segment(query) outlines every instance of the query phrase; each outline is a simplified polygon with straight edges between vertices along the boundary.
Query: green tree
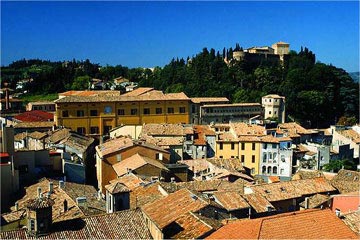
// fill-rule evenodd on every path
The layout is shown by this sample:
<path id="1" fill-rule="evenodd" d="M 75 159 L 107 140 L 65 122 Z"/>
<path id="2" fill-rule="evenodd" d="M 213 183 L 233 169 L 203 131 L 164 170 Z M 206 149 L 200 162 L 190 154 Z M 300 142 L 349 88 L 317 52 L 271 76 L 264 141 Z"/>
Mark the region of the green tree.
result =
<path id="1" fill-rule="evenodd" d="M 90 84 L 91 77 L 86 75 L 87 76 L 82 76 L 76 77 L 71 86 L 71 89 L 74 90 L 84 90 L 89 88 L 89 84 Z"/>

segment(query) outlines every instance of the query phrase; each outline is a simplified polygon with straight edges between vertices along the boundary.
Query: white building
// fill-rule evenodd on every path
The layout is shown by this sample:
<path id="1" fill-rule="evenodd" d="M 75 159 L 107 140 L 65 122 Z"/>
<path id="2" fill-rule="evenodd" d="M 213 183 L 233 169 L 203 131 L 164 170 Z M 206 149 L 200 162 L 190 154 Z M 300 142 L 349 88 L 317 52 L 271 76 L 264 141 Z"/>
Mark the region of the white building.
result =
<path id="1" fill-rule="evenodd" d="M 264 108 L 264 119 L 273 118 L 277 118 L 280 124 L 285 122 L 285 97 L 274 94 L 270 94 L 262 97 L 262 105 Z"/>

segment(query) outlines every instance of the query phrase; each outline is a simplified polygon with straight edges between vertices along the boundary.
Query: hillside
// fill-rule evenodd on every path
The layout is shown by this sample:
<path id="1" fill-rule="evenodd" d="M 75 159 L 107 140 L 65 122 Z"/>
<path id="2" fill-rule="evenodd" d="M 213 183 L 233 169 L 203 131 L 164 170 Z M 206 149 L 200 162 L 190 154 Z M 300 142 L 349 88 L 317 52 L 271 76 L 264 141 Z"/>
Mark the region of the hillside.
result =
<path id="1" fill-rule="evenodd" d="M 308 127 L 326 127 L 334 123 L 343 116 L 352 117 L 358 117 L 359 101 L 359 93 L 357 85 L 345 70 L 321 63 L 316 62 L 315 54 L 307 48 L 302 49 L 298 52 L 292 51 L 285 58 L 283 63 L 269 58 L 251 58 L 238 61 L 233 58 L 233 52 L 242 48 L 237 44 L 235 48 L 223 49 L 221 54 L 212 49 L 205 48 L 193 57 L 185 59 L 173 59 L 163 67 L 157 67 L 153 70 L 140 68 L 131 69 L 120 65 L 103 67 L 88 60 L 84 61 L 78 61 L 54 62 L 38 60 L 21 60 L 1 68 L 1 83 L 8 82 L 11 88 L 16 89 L 17 82 L 23 79 L 34 79 L 22 89 L 32 94 L 48 94 L 72 90 L 88 89 L 90 78 L 95 78 L 110 81 L 115 78 L 121 76 L 139 83 L 139 86 L 151 87 L 168 92 L 177 92 L 184 91 L 189 97 L 214 96 L 226 96 L 233 102 L 260 102 L 261 96 L 272 93 L 279 94 L 286 97 L 286 111 L 292 118 Z"/>

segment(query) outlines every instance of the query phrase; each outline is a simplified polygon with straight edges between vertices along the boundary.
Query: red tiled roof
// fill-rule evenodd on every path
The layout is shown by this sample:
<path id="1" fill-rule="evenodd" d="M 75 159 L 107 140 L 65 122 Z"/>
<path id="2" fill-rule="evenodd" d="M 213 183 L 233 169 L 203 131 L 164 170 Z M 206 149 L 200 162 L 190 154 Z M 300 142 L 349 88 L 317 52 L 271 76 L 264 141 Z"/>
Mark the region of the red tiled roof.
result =
<path id="1" fill-rule="evenodd" d="M 188 212 L 179 217 L 175 222 L 183 229 L 178 233 L 172 236 L 164 236 L 167 237 L 171 237 L 171 239 L 198 239 L 200 238 L 207 233 L 211 231 L 212 231 L 213 228 L 209 225 L 204 222 L 200 219 L 194 214 L 190 212 Z"/>
<path id="2" fill-rule="evenodd" d="M 353 232 L 332 212 L 328 209 L 324 210 L 311 209 L 311 210 L 298 211 L 296 212 L 281 214 L 268 217 L 248 220 L 243 220 L 229 223 L 210 235 L 207 239 L 358 239 L 358 236 Z"/>
<path id="3" fill-rule="evenodd" d="M 142 207 L 143 212 L 157 225 L 159 229 L 162 229 L 179 218 L 182 215 L 190 211 L 195 212 L 203 208 L 209 204 L 189 190 L 184 188 L 174 193 L 170 194 L 166 197 L 158 200 L 152 203 L 146 205 Z"/>
<path id="4" fill-rule="evenodd" d="M 14 117 L 17 120 L 23 122 L 42 122 L 53 121 L 54 119 L 54 114 L 47 112 L 39 110 L 35 110 L 31 111 L 28 111 L 20 114 Z"/>
<path id="5" fill-rule="evenodd" d="M 250 206 L 244 199 L 240 194 L 239 192 L 235 191 L 230 191 L 226 192 L 215 192 L 214 195 L 215 199 L 227 210 L 230 211 L 242 209 L 247 208 L 251 207 Z"/>

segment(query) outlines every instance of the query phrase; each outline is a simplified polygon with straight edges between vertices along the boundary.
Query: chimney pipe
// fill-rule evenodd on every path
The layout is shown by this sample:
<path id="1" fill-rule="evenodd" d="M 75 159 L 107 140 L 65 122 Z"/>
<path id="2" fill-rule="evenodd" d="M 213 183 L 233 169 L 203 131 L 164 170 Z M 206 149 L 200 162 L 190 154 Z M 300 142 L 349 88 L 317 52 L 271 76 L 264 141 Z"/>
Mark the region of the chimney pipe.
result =
<path id="1" fill-rule="evenodd" d="M 172 183 L 175 182 L 175 178 L 173 177 L 171 177 L 170 180 Z"/>
<path id="2" fill-rule="evenodd" d="M 38 198 L 41 198 L 41 187 L 37 187 L 37 194 Z"/>
<path id="3" fill-rule="evenodd" d="M 15 202 L 15 211 L 16 211 L 20 210 L 17 208 L 19 207 L 18 202 Z"/>
<path id="4" fill-rule="evenodd" d="M 52 194 L 53 192 L 53 182 L 49 182 L 49 193 Z"/>
<path id="5" fill-rule="evenodd" d="M 306 197 L 305 200 L 305 209 L 309 209 L 309 197 Z"/>
<path id="6" fill-rule="evenodd" d="M 339 211 L 341 210 L 336 208 L 335 211 L 336 216 L 340 218 L 341 211 Z"/>
<path id="7" fill-rule="evenodd" d="M 63 210 L 65 213 L 68 209 L 68 203 L 66 199 L 64 199 L 63 204 Z"/>

